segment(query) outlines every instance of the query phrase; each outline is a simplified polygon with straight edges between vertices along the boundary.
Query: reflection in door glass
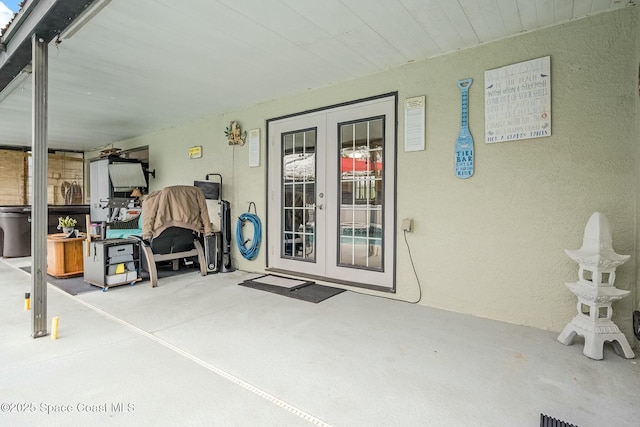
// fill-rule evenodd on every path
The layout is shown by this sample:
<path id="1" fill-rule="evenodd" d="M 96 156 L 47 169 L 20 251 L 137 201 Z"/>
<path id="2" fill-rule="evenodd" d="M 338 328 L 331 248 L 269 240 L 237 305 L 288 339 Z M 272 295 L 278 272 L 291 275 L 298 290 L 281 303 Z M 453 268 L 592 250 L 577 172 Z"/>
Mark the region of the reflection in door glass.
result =
<path id="1" fill-rule="evenodd" d="M 313 262 L 316 258 L 315 241 L 315 194 L 316 160 L 315 156 L 316 148 L 316 129 L 309 129 L 282 135 L 282 195 L 281 216 L 282 220 L 281 229 L 281 257 L 292 258 Z"/>
<path id="2" fill-rule="evenodd" d="M 340 149 L 340 189 L 338 264 L 342 266 L 382 270 L 383 244 L 383 205 L 384 201 L 383 186 L 383 150 L 384 144 L 383 135 L 384 121 L 382 117 L 339 125 Z"/>

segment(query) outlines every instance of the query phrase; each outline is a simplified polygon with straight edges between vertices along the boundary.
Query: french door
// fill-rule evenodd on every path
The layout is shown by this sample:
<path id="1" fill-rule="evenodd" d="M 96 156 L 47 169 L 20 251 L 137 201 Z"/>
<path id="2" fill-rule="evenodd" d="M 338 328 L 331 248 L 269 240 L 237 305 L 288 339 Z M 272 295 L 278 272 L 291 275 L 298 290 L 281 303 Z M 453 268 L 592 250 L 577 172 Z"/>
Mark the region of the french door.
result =
<path id="1" fill-rule="evenodd" d="M 317 276 L 373 288 L 395 289 L 395 211 L 396 95 L 391 95 L 272 121 L 268 125 L 269 150 L 268 167 L 268 267 L 295 273 Z"/>

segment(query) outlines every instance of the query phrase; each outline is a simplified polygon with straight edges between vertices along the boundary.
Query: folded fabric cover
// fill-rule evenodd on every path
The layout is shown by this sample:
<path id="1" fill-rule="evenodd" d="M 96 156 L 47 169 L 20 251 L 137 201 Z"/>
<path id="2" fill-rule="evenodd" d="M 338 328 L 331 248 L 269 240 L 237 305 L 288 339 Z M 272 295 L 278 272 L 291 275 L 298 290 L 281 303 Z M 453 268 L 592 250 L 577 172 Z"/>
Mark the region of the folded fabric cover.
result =
<path id="1" fill-rule="evenodd" d="M 142 237 L 147 240 L 157 236 L 168 227 L 179 227 L 188 229 L 208 235 L 213 233 L 204 195 L 200 188 L 193 186 L 172 186 L 150 193 L 143 202 L 142 207 L 143 214 Z"/>

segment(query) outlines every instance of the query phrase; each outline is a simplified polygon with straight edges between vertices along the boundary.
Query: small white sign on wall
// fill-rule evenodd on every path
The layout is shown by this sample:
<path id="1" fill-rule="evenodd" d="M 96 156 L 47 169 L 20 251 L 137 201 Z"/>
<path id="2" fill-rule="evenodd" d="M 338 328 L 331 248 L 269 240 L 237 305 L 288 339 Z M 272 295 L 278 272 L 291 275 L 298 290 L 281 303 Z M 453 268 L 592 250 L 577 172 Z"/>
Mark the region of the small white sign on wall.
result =
<path id="1" fill-rule="evenodd" d="M 260 164 L 260 128 L 249 130 L 248 140 L 249 150 L 249 167 L 258 167 Z"/>
<path id="2" fill-rule="evenodd" d="M 551 136 L 551 88 L 550 57 L 546 56 L 492 70 L 485 71 L 485 143 L 491 143 L 544 137 Z"/>
<path id="3" fill-rule="evenodd" d="M 405 122 L 404 120 L 405 151 L 418 151 L 425 150 L 425 116 L 426 96 L 417 96 L 419 97 L 407 98 L 404 103 L 404 110 Z"/>

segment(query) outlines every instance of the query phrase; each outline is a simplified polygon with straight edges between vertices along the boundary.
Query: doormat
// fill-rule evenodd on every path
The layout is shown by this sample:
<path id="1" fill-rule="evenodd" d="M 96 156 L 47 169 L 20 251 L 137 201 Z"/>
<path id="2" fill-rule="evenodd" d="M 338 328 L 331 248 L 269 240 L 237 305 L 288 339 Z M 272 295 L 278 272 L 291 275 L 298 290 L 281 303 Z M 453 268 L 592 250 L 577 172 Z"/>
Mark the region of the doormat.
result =
<path id="1" fill-rule="evenodd" d="M 68 278 L 56 278 L 47 274 L 46 279 L 47 282 L 72 295 L 76 295 L 88 292 L 101 290 L 101 288 L 92 285 L 84 281 L 83 276 L 80 276 Z M 25 271 L 30 274 L 31 272 L 31 266 L 27 266 L 25 267 L 20 267 L 20 269 Z"/>
<path id="2" fill-rule="evenodd" d="M 317 284 L 315 282 L 289 278 L 273 275 L 266 275 L 239 283 L 239 285 L 305 301 L 314 303 L 318 303 L 345 291 L 345 290 Z"/>
<path id="3" fill-rule="evenodd" d="M 266 285 L 292 290 L 303 287 L 309 285 L 316 283 L 314 282 L 290 278 L 274 275 L 265 275 L 256 278 L 245 281 L 246 282 L 254 282 Z"/>
<path id="4" fill-rule="evenodd" d="M 556 419 L 543 414 L 541 414 L 540 417 L 540 427 L 578 427 L 576 426 Z"/>

